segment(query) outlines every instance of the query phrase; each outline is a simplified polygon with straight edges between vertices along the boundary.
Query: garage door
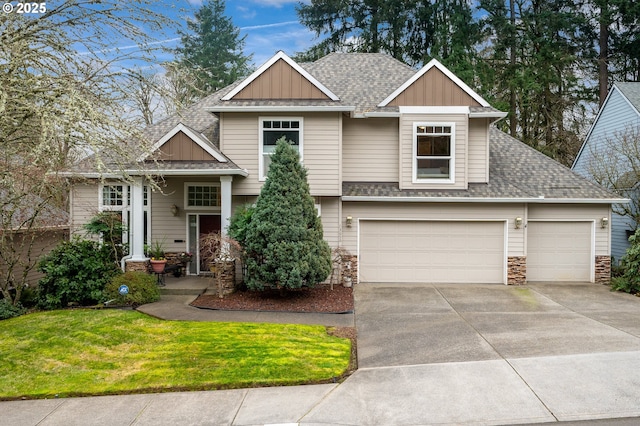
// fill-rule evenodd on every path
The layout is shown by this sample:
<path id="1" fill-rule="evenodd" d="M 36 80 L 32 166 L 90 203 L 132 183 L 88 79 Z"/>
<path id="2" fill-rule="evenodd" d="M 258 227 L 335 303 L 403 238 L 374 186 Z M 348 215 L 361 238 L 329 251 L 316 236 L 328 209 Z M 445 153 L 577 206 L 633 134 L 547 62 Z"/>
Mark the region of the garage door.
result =
<path id="1" fill-rule="evenodd" d="M 527 227 L 527 281 L 590 281 L 592 265 L 592 222 L 534 222 L 529 221 Z"/>
<path id="2" fill-rule="evenodd" d="M 360 280 L 364 282 L 413 282 L 436 283 L 503 283 L 505 262 L 504 247 L 504 222 L 371 221 L 360 221 L 359 260 Z"/>

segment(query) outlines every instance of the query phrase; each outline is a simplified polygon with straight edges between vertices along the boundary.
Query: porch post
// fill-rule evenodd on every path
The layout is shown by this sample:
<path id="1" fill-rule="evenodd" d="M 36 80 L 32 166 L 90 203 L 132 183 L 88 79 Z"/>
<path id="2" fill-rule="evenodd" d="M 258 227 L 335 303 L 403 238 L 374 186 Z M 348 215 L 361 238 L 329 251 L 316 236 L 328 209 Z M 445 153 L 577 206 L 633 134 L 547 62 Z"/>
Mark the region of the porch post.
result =
<path id="1" fill-rule="evenodd" d="M 233 176 L 220 176 L 221 188 L 221 231 L 222 235 L 227 235 L 227 229 L 229 225 L 232 209 L 232 184 Z"/>
<path id="2" fill-rule="evenodd" d="M 143 198 L 143 177 L 133 177 L 133 181 L 130 187 L 131 189 L 131 219 L 130 223 L 131 243 L 131 261 L 145 261 L 146 259 L 144 252 L 144 227 Z"/>

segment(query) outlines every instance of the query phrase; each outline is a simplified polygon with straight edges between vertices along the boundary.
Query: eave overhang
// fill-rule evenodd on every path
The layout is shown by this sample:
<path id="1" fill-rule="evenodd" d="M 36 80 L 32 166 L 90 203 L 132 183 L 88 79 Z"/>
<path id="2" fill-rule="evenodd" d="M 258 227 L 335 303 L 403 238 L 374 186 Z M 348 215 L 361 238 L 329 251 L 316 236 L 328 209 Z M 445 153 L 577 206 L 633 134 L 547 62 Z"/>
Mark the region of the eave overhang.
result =
<path id="1" fill-rule="evenodd" d="M 338 106 L 334 105 L 326 106 L 297 106 L 293 105 L 289 106 L 243 106 L 221 105 L 206 107 L 205 110 L 209 112 L 271 112 L 269 113 L 278 112 L 350 112 L 355 111 L 355 106 Z"/>
<path id="2" fill-rule="evenodd" d="M 208 176 L 206 175 L 215 176 L 234 175 L 244 177 L 250 176 L 248 170 L 244 169 L 186 169 L 184 170 L 176 169 L 170 170 L 124 170 L 118 173 L 111 172 L 107 173 L 85 172 L 62 172 L 58 173 L 59 176 L 68 177 L 79 177 L 93 179 L 121 179 L 125 176 Z"/>
<path id="3" fill-rule="evenodd" d="M 342 201 L 367 202 L 411 202 L 434 203 L 536 203 L 559 204 L 626 204 L 631 201 L 625 198 L 605 199 L 587 199 L 531 197 L 533 198 L 492 198 L 470 197 L 424 197 L 368 196 L 342 196 Z"/>

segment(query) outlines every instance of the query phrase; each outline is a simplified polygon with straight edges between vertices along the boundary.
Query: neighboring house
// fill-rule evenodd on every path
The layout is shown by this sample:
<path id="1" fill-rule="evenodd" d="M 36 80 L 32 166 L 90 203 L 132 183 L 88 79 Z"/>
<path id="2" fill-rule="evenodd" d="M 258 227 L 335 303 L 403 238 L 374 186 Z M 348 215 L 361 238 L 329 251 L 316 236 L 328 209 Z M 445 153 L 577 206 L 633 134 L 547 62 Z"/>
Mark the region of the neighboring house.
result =
<path id="1" fill-rule="evenodd" d="M 602 171 L 603 166 L 607 168 L 607 163 L 617 170 L 613 171 L 615 176 L 624 177 L 625 171 L 631 169 L 631 161 L 622 158 L 625 148 L 616 149 L 612 144 L 621 144 L 620 137 L 625 132 L 637 133 L 640 128 L 640 82 L 618 82 L 613 85 L 594 122 L 588 133 L 572 167 L 574 171 L 594 181 L 594 174 L 605 173 L 611 177 L 610 171 Z M 616 261 L 623 257 L 629 245 L 628 238 L 636 229 L 636 223 L 628 217 L 619 215 L 614 212 L 612 216 L 611 229 L 611 252 Z M 638 144 L 636 140 L 631 148 L 636 152 L 635 166 L 640 162 L 640 158 L 637 153 Z M 620 157 L 616 160 L 612 159 L 616 155 Z M 635 186 L 636 182 L 629 186 Z"/>
<path id="2" fill-rule="evenodd" d="M 43 275 L 34 265 L 45 255 L 62 242 L 69 240 L 69 214 L 64 210 L 48 205 L 41 198 L 31 195 L 27 195 L 21 199 L 21 203 L 1 204 L 0 209 L 0 222 L 6 230 L 5 234 L 0 237 L 0 279 L 15 282 L 22 282 L 23 276 L 26 270 L 26 283 L 31 286 L 36 286 L 39 280 Z"/>
<path id="3" fill-rule="evenodd" d="M 178 116 L 173 116 L 147 129 L 155 148 L 125 169 L 134 183 L 123 183 L 115 173 L 104 180 L 84 163 L 68 174 L 88 178 L 75 184 L 72 191 L 72 228 L 77 231 L 97 209 L 120 211 L 130 227 L 132 255 L 127 265 L 130 269 L 145 261 L 143 243 L 164 239 L 170 250 L 198 252 L 198 236 L 206 232 L 225 229 L 235 207 L 255 202 L 264 181 L 276 140 L 285 135 L 299 151 L 329 244 L 349 250 L 353 276 L 363 282 L 520 283 L 527 281 L 569 281 L 608 282 L 610 270 L 609 220 L 611 204 L 622 199 L 590 182 L 542 154 L 492 127 L 492 123 L 507 115 L 495 109 L 436 60 L 417 71 L 384 54 L 333 53 L 313 63 L 298 64 L 280 51 L 250 76 L 201 100 Z M 162 193 L 147 190 L 139 168 L 159 177 Z M 199 262 L 192 262 L 191 273 L 199 273 Z"/>

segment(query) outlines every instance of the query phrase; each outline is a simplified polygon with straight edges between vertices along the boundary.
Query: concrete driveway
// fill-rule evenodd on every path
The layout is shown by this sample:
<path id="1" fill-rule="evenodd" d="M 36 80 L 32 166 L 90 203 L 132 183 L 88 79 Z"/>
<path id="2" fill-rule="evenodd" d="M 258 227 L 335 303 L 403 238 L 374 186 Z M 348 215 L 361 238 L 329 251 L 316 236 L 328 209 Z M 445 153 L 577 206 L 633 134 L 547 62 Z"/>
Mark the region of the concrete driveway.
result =
<path id="1" fill-rule="evenodd" d="M 628 418 L 631 423 L 640 421 L 640 298 L 625 294 L 610 292 L 607 287 L 594 284 L 545 284 L 516 287 L 497 285 L 377 285 L 359 284 L 355 288 L 359 370 L 324 399 L 304 418 L 302 424 L 384 425 L 453 424 L 497 425 L 599 419 Z"/>
<path id="2" fill-rule="evenodd" d="M 564 284 L 540 284 L 517 287 L 498 285 L 398 285 L 361 284 L 356 287 L 356 322 L 358 333 L 358 361 L 361 368 L 472 361 L 640 350 L 640 298 L 621 293 L 611 292 L 608 287 L 594 284 Z"/>

